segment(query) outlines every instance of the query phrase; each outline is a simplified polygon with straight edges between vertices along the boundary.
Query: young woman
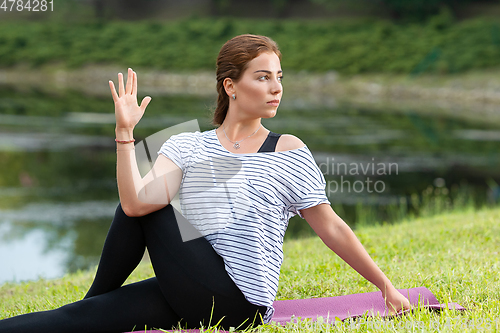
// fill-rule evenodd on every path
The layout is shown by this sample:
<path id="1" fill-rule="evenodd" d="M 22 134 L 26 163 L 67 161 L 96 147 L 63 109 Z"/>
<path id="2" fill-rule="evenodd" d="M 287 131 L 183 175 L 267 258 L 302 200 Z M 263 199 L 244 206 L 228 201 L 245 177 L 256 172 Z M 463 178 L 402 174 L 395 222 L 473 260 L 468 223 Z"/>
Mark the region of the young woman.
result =
<path id="1" fill-rule="evenodd" d="M 271 321 L 273 313 L 272 303 L 277 292 L 279 271 L 283 259 L 282 244 L 289 218 L 296 214 L 306 219 L 325 244 L 363 276 L 379 288 L 389 309 L 394 312 L 410 307 L 408 300 L 398 292 L 369 256 L 352 231 L 332 209 L 325 194 L 325 181 L 310 152 L 301 140 L 294 136 L 276 134 L 263 127 L 260 119 L 275 116 L 283 94 L 281 55 L 274 41 L 264 36 L 242 35 L 229 40 L 222 48 L 217 59 L 217 83 L 218 99 L 213 121 L 218 128 L 204 132 L 184 133 L 173 136 L 165 142 L 152 169 L 143 179 L 140 175 L 134 152 L 133 129 L 142 117 L 151 98 L 145 97 L 139 107 L 137 103 L 137 75 L 129 68 L 126 86 L 122 74 L 118 74 L 118 93 L 110 80 L 110 87 L 115 105 L 117 154 L 117 177 L 120 201 L 106 240 L 94 282 L 83 300 L 50 311 L 28 314 L 0 321 L 0 332 L 122 332 L 146 326 L 167 329 L 180 325 L 191 328 L 217 324 L 224 328 L 253 326 Z M 147 247 L 156 277 L 137 283 L 121 286 L 140 261 Z M 183 215 L 203 236 L 184 242 L 177 223 L 176 212 L 170 202 L 178 191 Z"/>

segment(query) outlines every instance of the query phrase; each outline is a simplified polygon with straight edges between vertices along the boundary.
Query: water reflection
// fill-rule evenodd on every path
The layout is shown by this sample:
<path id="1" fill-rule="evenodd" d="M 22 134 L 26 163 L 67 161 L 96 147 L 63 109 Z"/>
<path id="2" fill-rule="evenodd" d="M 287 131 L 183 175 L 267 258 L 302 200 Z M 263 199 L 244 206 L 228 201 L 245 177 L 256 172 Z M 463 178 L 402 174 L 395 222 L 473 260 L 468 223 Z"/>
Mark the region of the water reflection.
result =
<path id="1" fill-rule="evenodd" d="M 39 277 L 48 278 L 56 278 L 62 276 L 66 271 L 64 263 L 66 254 L 62 251 L 56 252 L 46 252 L 46 245 L 47 241 L 45 232 L 41 230 L 33 230 L 21 239 L 11 240 L 6 241 L 5 236 L 1 238 L 0 249 L 0 253 L 2 268 L 0 272 L 0 284 L 6 281 L 19 281 L 35 279 Z M 0 227 L 0 233 L 5 234 L 5 230 Z"/>
<path id="2" fill-rule="evenodd" d="M 32 203 L 15 210 L 2 210 L 2 218 L 0 222 L 0 257 L 5 258 L 0 275 L 0 281 L 32 279 L 38 275 L 48 278 L 60 276 L 66 271 L 73 272 L 79 269 L 85 269 L 93 267 L 96 263 L 116 206 L 118 202 L 110 202 L 97 201 L 93 202 L 67 203 Z"/>
<path id="3" fill-rule="evenodd" d="M 40 275 L 50 278 L 66 272 L 90 267 L 96 264 L 118 200 L 115 175 L 116 160 L 114 138 L 114 119 L 111 100 L 85 96 L 74 92 L 50 96 L 36 91 L 28 93 L 0 87 L 0 258 L 1 264 L 0 283 L 12 280 L 36 279 Z M 409 108 L 396 113 L 337 102 L 327 104 L 290 103 L 281 105 L 277 118 L 263 120 L 264 125 L 276 132 L 294 134 L 301 138 L 310 148 L 327 181 L 327 193 L 336 212 L 350 224 L 397 220 L 409 214 L 431 213 L 453 205 L 477 205 L 499 200 L 500 170 L 499 166 L 500 124 L 468 121 L 438 114 L 424 115 Z M 164 128 L 197 118 L 203 131 L 209 129 L 209 108 L 213 103 L 212 99 L 181 96 L 155 97 L 136 130 L 136 139 L 140 140 Z M 313 234 L 305 222 L 297 217 L 291 220 L 286 238 Z M 386 166 L 385 172 L 380 171 L 382 165 Z"/>

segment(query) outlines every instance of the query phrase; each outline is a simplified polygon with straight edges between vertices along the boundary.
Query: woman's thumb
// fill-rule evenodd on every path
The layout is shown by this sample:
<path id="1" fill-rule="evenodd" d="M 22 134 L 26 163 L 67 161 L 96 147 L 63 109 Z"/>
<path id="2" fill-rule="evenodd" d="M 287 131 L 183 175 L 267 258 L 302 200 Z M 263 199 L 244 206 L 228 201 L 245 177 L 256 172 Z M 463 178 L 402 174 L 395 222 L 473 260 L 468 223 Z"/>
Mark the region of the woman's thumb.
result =
<path id="1" fill-rule="evenodd" d="M 144 111 L 150 102 L 152 98 L 149 96 L 145 96 L 147 97 L 144 97 L 141 103 L 140 108 L 143 112 Z"/>

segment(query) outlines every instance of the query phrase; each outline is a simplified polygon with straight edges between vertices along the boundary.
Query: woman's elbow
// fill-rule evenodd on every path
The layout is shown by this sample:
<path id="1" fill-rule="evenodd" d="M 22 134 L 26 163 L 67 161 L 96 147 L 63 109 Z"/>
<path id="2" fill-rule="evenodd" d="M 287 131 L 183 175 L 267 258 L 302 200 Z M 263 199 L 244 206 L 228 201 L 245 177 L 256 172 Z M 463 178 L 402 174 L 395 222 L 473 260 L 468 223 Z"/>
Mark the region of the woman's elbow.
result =
<path id="1" fill-rule="evenodd" d="M 121 204 L 123 212 L 129 217 L 139 217 L 144 215 L 142 212 L 141 208 L 136 205 L 126 204 L 121 203 L 123 204 Z"/>

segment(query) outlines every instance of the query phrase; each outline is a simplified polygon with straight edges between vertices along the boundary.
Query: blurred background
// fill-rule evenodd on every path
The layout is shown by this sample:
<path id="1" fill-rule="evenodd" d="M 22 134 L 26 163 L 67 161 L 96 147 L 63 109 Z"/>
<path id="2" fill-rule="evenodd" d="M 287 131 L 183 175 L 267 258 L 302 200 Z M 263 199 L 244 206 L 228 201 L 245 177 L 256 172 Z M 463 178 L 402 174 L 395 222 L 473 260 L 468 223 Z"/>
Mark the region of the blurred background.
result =
<path id="1" fill-rule="evenodd" d="M 411 218 L 497 205 L 500 200 L 500 1 L 436 0 L 182 0 L 78 0 L 26 1 L 0 1 L 0 283 L 52 277 L 95 267 L 118 200 L 115 175 L 114 110 L 107 82 L 131 66 L 138 74 L 140 100 L 145 94 L 154 97 L 135 133 L 137 141 L 167 127 L 197 118 L 203 131 L 211 129 L 210 120 L 215 101 L 215 59 L 222 44 L 235 35 L 246 33 L 267 35 L 277 41 L 283 54 L 284 96 L 276 117 L 262 121 L 271 131 L 296 135 L 309 146 L 327 182 L 326 190 L 335 211 L 354 229 L 360 225 L 392 223 Z M 291 221 L 285 239 L 315 235 L 305 221 L 295 216 Z"/>

